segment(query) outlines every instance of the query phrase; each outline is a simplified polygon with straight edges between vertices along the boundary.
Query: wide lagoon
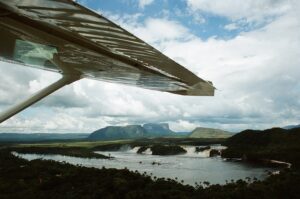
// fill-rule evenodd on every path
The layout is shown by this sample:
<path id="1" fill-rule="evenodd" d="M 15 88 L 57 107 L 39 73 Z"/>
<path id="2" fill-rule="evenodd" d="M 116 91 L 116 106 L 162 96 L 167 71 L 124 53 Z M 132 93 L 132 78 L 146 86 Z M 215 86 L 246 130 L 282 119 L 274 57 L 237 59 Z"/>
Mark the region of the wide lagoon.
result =
<path id="1" fill-rule="evenodd" d="M 194 185 L 197 183 L 206 181 L 212 184 L 224 184 L 228 181 L 232 180 L 244 179 L 247 177 L 260 179 L 261 180 L 267 177 L 267 171 L 274 171 L 273 169 L 264 167 L 237 162 L 227 161 L 219 157 L 209 158 L 209 151 L 206 151 L 198 153 L 195 152 L 195 147 L 191 146 L 185 146 L 187 153 L 183 155 L 163 156 L 151 155 L 151 151 L 147 151 L 143 154 L 137 154 L 138 146 L 132 149 L 129 147 L 124 147 L 118 151 L 95 152 L 114 157 L 113 159 L 95 159 L 81 158 L 58 155 L 21 154 L 15 152 L 14 154 L 25 159 L 30 160 L 38 159 L 53 160 L 61 162 L 66 162 L 75 165 L 79 165 L 87 167 L 124 169 L 125 167 L 132 171 L 138 171 L 140 174 L 145 172 L 153 177 L 162 178 L 168 178 L 175 179 L 180 182 L 182 181 L 186 184 Z"/>

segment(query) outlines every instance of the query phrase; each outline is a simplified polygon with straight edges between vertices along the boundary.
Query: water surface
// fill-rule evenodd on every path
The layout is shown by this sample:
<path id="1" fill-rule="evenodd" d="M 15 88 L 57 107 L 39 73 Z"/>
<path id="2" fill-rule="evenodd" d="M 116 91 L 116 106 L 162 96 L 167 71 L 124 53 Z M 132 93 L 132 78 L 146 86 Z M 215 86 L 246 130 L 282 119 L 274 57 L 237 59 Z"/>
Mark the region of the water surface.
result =
<path id="1" fill-rule="evenodd" d="M 75 165 L 79 165 L 89 167 L 102 168 L 103 166 L 107 168 L 115 168 L 120 169 L 127 168 L 132 171 L 138 170 L 141 174 L 145 172 L 149 175 L 155 176 L 159 178 L 168 178 L 175 179 L 178 181 L 184 181 L 184 184 L 194 185 L 200 182 L 207 181 L 213 184 L 224 184 L 228 181 L 232 180 L 244 179 L 247 177 L 260 179 L 261 180 L 267 177 L 267 170 L 272 172 L 272 168 L 260 167 L 238 162 L 234 162 L 226 161 L 219 157 L 209 158 L 209 151 L 199 152 L 201 153 L 195 153 L 195 147 L 185 147 L 188 154 L 171 156 L 163 156 L 151 155 L 151 151 L 147 150 L 144 154 L 137 154 L 138 146 L 132 149 L 126 147 L 119 151 L 101 152 L 95 152 L 114 157 L 113 159 L 93 159 L 72 157 L 60 155 L 49 155 L 27 154 L 20 154 L 14 153 L 17 155 L 28 160 L 39 159 L 53 160 L 61 162 L 65 161 L 66 162 Z"/>

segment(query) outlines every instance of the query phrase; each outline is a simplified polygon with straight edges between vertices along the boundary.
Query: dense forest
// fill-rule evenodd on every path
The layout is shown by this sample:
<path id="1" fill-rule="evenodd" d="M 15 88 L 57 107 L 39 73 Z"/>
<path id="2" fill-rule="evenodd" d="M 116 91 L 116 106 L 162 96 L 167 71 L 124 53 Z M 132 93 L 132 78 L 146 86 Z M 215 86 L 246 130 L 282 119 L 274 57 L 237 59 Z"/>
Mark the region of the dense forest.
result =
<path id="1" fill-rule="evenodd" d="M 271 159 L 283 161 L 291 163 L 293 167 L 300 168 L 300 128 L 289 129 L 289 130 L 278 128 L 273 128 L 262 131 L 246 130 L 241 132 L 237 134 L 226 140 L 224 144 L 228 146 L 228 148 L 222 152 L 222 156 L 228 158 L 242 158 L 248 161 L 257 161 L 267 159 Z"/>

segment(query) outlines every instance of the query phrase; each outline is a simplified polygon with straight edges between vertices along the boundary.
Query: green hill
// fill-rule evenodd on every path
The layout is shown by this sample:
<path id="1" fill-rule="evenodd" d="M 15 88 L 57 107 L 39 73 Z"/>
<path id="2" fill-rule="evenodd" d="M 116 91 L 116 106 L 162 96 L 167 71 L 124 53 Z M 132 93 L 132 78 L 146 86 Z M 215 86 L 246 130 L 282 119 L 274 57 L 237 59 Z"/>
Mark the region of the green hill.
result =
<path id="1" fill-rule="evenodd" d="M 282 128 L 284 129 L 289 129 L 300 128 L 300 124 L 296 125 L 289 125 Z"/>
<path id="2" fill-rule="evenodd" d="M 232 136 L 234 134 L 232 133 L 218 129 L 208 128 L 198 127 L 194 130 L 193 130 L 189 136 L 191 138 L 227 138 Z"/>
<path id="3" fill-rule="evenodd" d="M 262 131 L 256 130 L 246 130 L 239 133 L 233 136 L 226 140 L 225 145 L 229 147 L 222 152 L 222 156 L 226 158 L 240 158 L 257 161 L 255 160 L 269 159 L 283 161 L 292 163 L 296 167 L 300 168 L 300 128 L 289 129 L 289 130 L 278 128 L 273 128 Z"/>

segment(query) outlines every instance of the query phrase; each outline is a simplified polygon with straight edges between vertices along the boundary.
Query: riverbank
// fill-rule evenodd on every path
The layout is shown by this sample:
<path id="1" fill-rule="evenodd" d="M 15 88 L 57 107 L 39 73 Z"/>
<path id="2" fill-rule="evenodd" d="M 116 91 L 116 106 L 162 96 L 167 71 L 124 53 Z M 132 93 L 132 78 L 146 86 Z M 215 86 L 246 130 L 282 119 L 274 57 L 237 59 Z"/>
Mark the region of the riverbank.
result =
<path id="1" fill-rule="evenodd" d="M 51 161 L 39 160 L 29 161 L 13 156 L 10 151 L 6 150 L 0 150 L 0 198 L 80 198 L 84 197 L 89 198 L 116 198 L 120 199 L 125 198 L 191 198 L 254 198 L 298 198 L 300 195 L 299 190 L 299 183 L 300 177 L 299 172 L 292 170 L 288 171 L 284 171 L 278 175 L 272 176 L 263 181 L 253 180 L 239 180 L 235 182 L 229 182 L 223 186 L 219 185 L 211 185 L 207 182 L 200 183 L 195 187 L 185 185 L 170 179 L 155 178 L 145 174 L 141 174 L 124 169 L 99 169 L 89 168 Z"/>
<path id="2" fill-rule="evenodd" d="M 225 184 L 226 181 L 250 178 L 256 178 L 259 180 L 263 180 L 267 177 L 269 172 L 275 171 L 274 169 L 257 165 L 253 165 L 245 163 L 234 163 L 226 161 L 219 157 L 215 157 L 211 158 L 208 151 L 200 152 L 195 152 L 195 147 L 191 146 L 184 146 L 188 153 L 176 155 L 153 155 L 151 150 L 148 149 L 145 153 L 141 154 L 137 153 L 139 147 L 130 148 L 129 146 L 123 147 L 118 151 L 95 152 L 109 156 L 115 157 L 112 159 L 99 159 L 79 158 L 57 155 L 49 155 L 45 154 L 41 155 L 33 154 L 23 154 L 13 153 L 18 157 L 28 160 L 34 160 L 38 159 L 49 160 L 53 160 L 59 162 L 65 162 L 74 165 L 78 165 L 86 167 L 92 167 L 101 169 L 102 167 L 109 168 L 124 169 L 125 167 L 129 170 L 134 172 L 137 171 L 142 174 L 145 173 L 154 177 L 161 178 L 168 178 L 194 186 L 200 182 L 206 181 L 212 184 Z"/>
<path id="3" fill-rule="evenodd" d="M 140 154 L 149 148 L 154 155 L 172 155 L 183 154 L 187 152 L 180 146 L 189 145 L 189 146 L 210 145 L 225 143 L 225 139 L 205 138 L 154 138 L 152 139 L 148 138 L 144 138 L 146 139 L 130 140 L 99 141 L 83 141 L 53 142 L 52 140 L 49 142 L 44 141 L 43 143 L 10 143 L 2 146 L 14 148 L 15 151 L 20 153 L 41 154 L 54 154 L 65 155 L 74 157 L 93 158 L 110 158 L 110 157 L 98 155 L 93 152 L 95 151 L 117 151 L 127 147 L 140 147 Z"/>
<path id="4" fill-rule="evenodd" d="M 109 159 L 113 157 L 103 155 L 98 153 L 94 153 L 94 151 L 93 150 L 81 147 L 12 147 L 8 150 L 23 154 L 40 154 L 57 155 L 61 155 L 73 157 L 88 158 L 105 159 Z"/>
<path id="5" fill-rule="evenodd" d="M 300 169 L 300 128 L 296 129 L 287 130 L 278 128 L 275 128 L 262 131 L 247 130 L 237 134 L 228 139 L 224 144 L 228 148 L 222 151 L 222 157 L 230 159 L 240 159 L 243 161 L 249 162 L 260 163 L 270 165 L 286 167 L 291 168 Z"/>

